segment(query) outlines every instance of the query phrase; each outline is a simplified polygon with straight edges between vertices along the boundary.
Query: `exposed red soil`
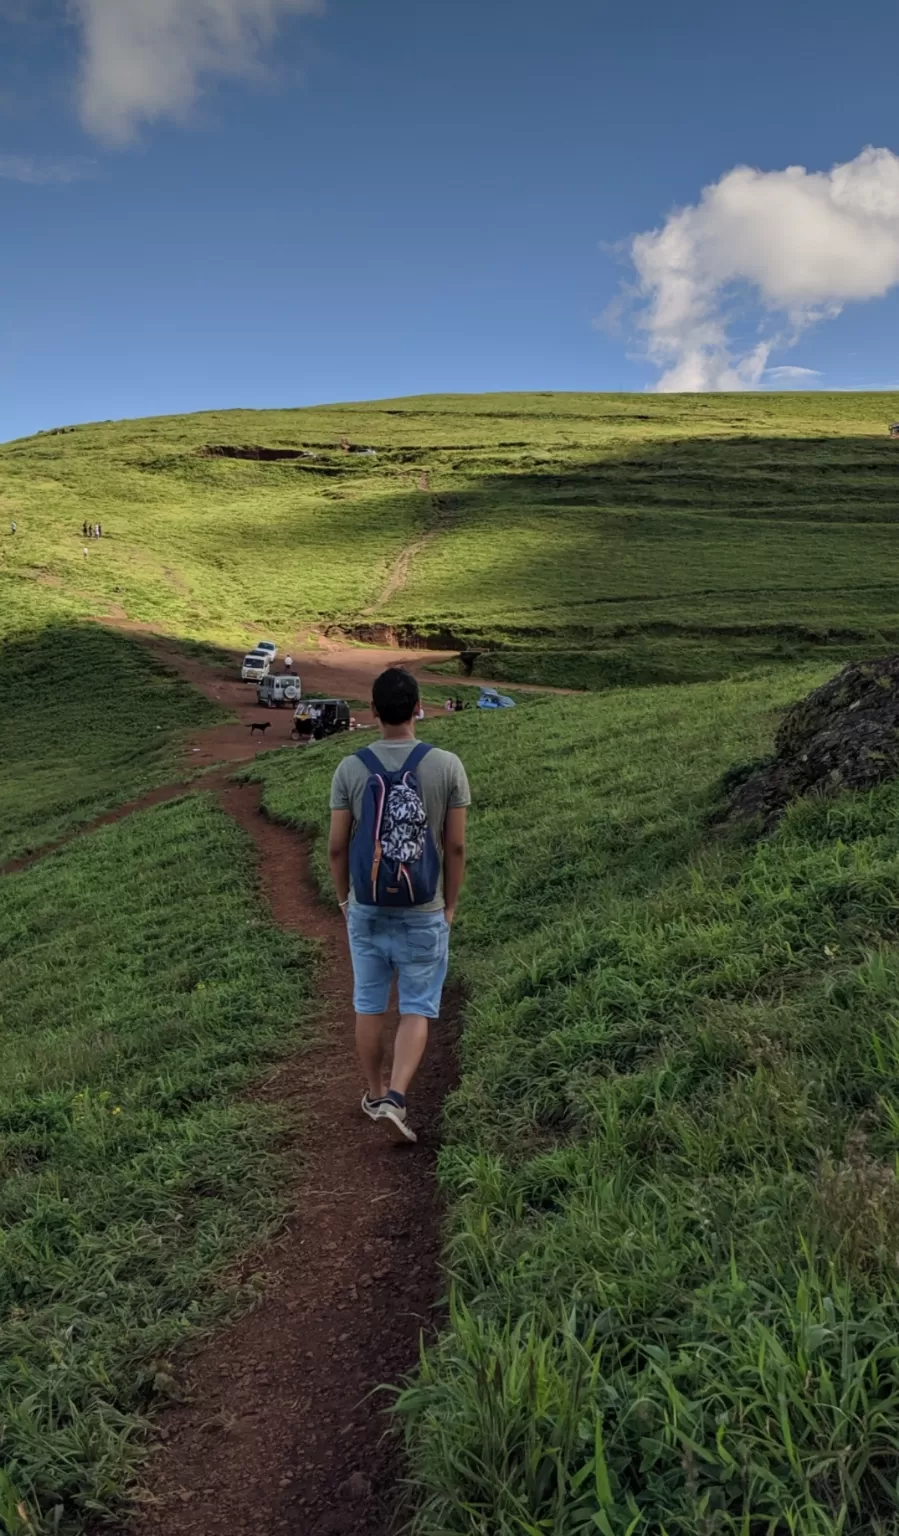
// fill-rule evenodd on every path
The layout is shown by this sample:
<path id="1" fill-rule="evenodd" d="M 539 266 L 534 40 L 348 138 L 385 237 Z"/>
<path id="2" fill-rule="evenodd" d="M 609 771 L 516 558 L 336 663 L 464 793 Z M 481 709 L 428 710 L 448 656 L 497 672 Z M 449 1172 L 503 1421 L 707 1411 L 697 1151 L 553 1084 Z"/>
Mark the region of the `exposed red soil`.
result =
<path id="1" fill-rule="evenodd" d="M 269 709 L 257 705 L 255 685 L 239 680 L 241 653 L 235 652 L 233 675 L 213 668 L 202 659 L 183 653 L 174 640 L 148 625 L 118 617 L 99 621 L 137 636 L 165 664 L 238 719 L 200 730 L 186 743 L 185 754 L 193 768 L 221 762 L 240 763 L 252 761 L 258 752 L 300 743 L 292 734 L 293 708 Z M 408 653 L 395 649 L 325 646 L 319 652 L 296 652 L 293 668 L 301 677 L 303 694 L 345 698 L 351 701 L 354 716 L 361 725 L 373 723 L 368 703 L 374 678 L 388 665 L 409 664 Z M 415 652 L 413 660 L 415 667 L 448 659 L 444 652 Z M 438 706 L 425 705 L 425 715 L 434 716 L 443 713 Z M 268 724 L 269 730 L 250 733 L 252 723 Z"/>
<path id="2" fill-rule="evenodd" d="M 231 785 L 222 792 L 222 805 L 250 834 L 259 852 L 261 881 L 278 923 L 323 942 L 324 1039 L 317 1048 L 283 1064 L 264 1089 L 266 1098 L 299 1106 L 305 1173 L 291 1199 L 292 1213 L 280 1241 L 258 1258 L 268 1283 L 258 1307 L 204 1347 L 186 1368 L 187 1403 L 166 1410 L 159 1420 L 160 1444 L 145 1475 L 148 1498 L 127 1530 L 134 1536 L 256 1535 L 286 1530 L 301 1536 L 387 1536 L 396 1515 L 403 1472 L 401 1450 L 384 1417 L 390 1398 L 377 1390 L 415 1369 L 420 1331 L 432 1329 L 440 1296 L 440 1211 L 433 1180 L 442 1103 L 454 1079 L 454 1021 L 452 1010 L 436 1028 L 409 1106 L 421 1139 L 415 1147 L 397 1147 L 360 1113 L 361 1082 L 354 1058 L 350 975 L 343 920 L 321 905 L 312 884 L 303 840 L 260 815 L 258 787 Z"/>

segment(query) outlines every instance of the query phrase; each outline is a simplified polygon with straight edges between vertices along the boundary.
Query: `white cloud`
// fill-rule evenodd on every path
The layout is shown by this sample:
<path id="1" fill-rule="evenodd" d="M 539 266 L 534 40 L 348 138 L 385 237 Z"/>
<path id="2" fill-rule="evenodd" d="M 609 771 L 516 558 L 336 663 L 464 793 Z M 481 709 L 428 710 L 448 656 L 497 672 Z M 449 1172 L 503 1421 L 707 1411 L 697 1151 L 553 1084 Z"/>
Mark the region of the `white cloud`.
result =
<path id="1" fill-rule="evenodd" d="M 250 77 L 259 70 L 262 47 L 271 41 L 281 20 L 290 14 L 314 14 L 321 10 L 321 0 L 72 0 L 84 34 L 84 55 L 80 87 L 81 120 L 88 131 L 111 144 L 124 144 L 133 138 L 139 124 L 168 116 L 183 119 L 194 102 L 205 79 L 213 76 Z"/>
<path id="2" fill-rule="evenodd" d="M 868 147 L 853 160 L 824 173 L 795 166 L 771 173 L 738 166 L 704 189 L 697 204 L 673 211 L 662 228 L 636 235 L 629 246 L 642 304 L 636 316 L 649 358 L 662 372 L 655 388 L 663 391 L 740 390 L 758 387 L 774 349 L 792 344 L 809 324 L 838 315 L 845 303 L 881 297 L 899 281 L 899 157 L 888 150 Z M 765 313 L 756 343 L 742 350 L 733 341 L 733 301 L 748 291 Z"/>
<path id="3" fill-rule="evenodd" d="M 0 178 L 35 185 L 44 185 L 54 183 L 68 183 L 89 178 L 95 174 L 94 162 L 86 159 L 67 159 L 53 160 L 26 154 L 0 154 Z"/>
<path id="4" fill-rule="evenodd" d="M 818 378 L 822 376 L 819 370 L 793 365 L 778 365 L 765 370 L 765 377 L 781 381 L 799 381 L 814 378 Z"/>

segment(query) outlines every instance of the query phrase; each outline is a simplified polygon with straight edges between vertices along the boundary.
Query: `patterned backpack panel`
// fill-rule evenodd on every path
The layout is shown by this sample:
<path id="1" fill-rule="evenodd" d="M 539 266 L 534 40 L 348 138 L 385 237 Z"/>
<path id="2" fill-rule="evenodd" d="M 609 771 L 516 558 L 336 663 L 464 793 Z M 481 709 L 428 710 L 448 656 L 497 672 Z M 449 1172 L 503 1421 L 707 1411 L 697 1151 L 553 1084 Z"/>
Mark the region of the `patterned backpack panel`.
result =
<path id="1" fill-rule="evenodd" d="M 414 777 L 405 771 L 402 780 L 390 788 L 387 794 L 381 826 L 381 840 L 382 854 L 403 865 L 419 860 L 424 852 L 428 824 L 426 812 Z"/>
<path id="2" fill-rule="evenodd" d="M 430 826 L 414 770 L 431 748 L 428 743 L 416 743 L 401 768 L 391 773 L 370 749 L 362 748 L 356 754 L 370 772 L 364 791 L 362 814 L 354 833 L 350 851 L 350 869 L 355 898 L 359 904 L 407 907 L 426 904 L 436 898 L 442 861 Z"/>

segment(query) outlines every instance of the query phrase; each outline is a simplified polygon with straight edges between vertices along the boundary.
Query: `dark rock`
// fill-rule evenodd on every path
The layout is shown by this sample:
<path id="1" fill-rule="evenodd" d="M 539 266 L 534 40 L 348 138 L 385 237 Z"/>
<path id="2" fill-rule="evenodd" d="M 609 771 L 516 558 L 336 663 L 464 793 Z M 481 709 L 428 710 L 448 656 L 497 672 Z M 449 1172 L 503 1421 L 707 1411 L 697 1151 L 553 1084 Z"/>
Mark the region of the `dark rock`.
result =
<path id="1" fill-rule="evenodd" d="M 719 826 L 761 818 L 764 829 L 771 829 L 791 801 L 810 794 L 831 795 L 847 790 L 865 790 L 899 775 L 899 655 L 868 662 L 848 664 L 838 675 L 787 710 L 775 737 L 775 756 L 769 760 L 726 775 L 721 788 L 730 795 L 723 814 L 717 818 Z"/>

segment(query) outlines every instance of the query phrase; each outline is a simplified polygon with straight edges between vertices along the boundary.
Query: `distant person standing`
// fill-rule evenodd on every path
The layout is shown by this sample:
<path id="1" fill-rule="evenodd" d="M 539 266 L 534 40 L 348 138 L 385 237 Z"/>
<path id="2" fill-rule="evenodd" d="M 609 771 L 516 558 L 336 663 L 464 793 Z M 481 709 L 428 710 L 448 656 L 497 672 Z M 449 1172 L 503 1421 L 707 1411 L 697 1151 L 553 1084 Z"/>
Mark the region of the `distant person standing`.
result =
<path id="1" fill-rule="evenodd" d="M 100 538 L 102 537 L 102 526 L 98 523 L 96 526 L 97 537 Z"/>
<path id="2" fill-rule="evenodd" d="M 89 535 L 88 523 L 84 521 L 82 527 L 83 538 L 87 538 Z"/>
<path id="3" fill-rule="evenodd" d="M 287 671 L 289 672 L 292 670 L 293 662 L 292 657 L 288 655 L 285 658 L 285 666 Z"/>
<path id="4" fill-rule="evenodd" d="M 17 524 L 15 520 L 11 521 L 10 530 L 12 535 L 15 535 L 17 531 Z"/>

